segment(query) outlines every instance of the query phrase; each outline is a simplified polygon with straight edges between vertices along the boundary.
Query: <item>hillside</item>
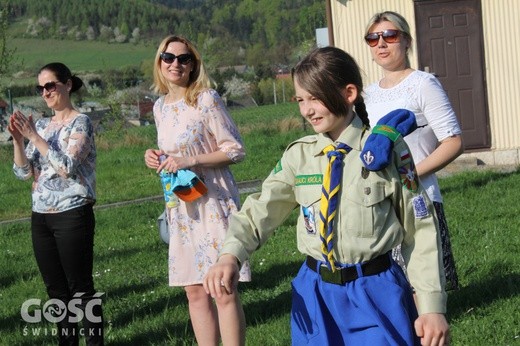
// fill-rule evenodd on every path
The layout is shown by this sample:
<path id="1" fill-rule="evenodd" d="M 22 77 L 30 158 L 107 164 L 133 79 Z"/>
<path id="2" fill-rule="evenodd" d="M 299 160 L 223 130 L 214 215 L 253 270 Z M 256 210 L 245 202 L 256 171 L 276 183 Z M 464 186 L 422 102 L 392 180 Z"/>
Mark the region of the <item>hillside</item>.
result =
<path id="1" fill-rule="evenodd" d="M 9 8 L 10 37 L 14 39 L 29 38 L 40 40 L 47 39 L 87 42 L 91 41 L 113 43 L 151 44 L 170 33 L 181 34 L 193 40 L 208 58 L 208 64 L 215 66 L 242 65 L 257 66 L 265 64 L 290 64 L 298 54 L 302 44 L 309 40 L 314 40 L 315 28 L 326 26 L 324 2 L 320 0 L 287 1 L 283 0 L 153 0 L 77 0 L 73 1 L 51 0 L 42 1 L 26 0 L 6 0 Z"/>
<path id="2" fill-rule="evenodd" d="M 17 102 L 34 95 L 34 75 L 41 66 L 52 61 L 62 61 L 86 81 L 86 89 L 80 100 L 125 103 L 147 94 L 152 83 L 153 58 L 159 42 L 168 34 L 181 34 L 193 41 L 199 49 L 219 93 L 229 99 L 247 98 L 257 104 L 268 104 L 284 99 L 285 82 L 274 77 L 279 70 L 286 71 L 315 44 L 315 28 L 325 26 L 325 3 L 320 0 L 287 1 L 283 0 L 153 0 L 78 0 L 67 2 L 56 0 L 37 1 L 31 0 L 3 0 L 7 5 L 7 26 L 0 25 L 0 52 L 2 48 L 2 35 L 6 36 L 5 47 L 13 51 L 12 59 L 0 59 L 0 97 L 14 97 Z M 133 87 L 122 100 L 115 92 Z M 235 66 L 242 66 L 238 73 Z M 277 89 L 275 98 L 273 89 Z"/>

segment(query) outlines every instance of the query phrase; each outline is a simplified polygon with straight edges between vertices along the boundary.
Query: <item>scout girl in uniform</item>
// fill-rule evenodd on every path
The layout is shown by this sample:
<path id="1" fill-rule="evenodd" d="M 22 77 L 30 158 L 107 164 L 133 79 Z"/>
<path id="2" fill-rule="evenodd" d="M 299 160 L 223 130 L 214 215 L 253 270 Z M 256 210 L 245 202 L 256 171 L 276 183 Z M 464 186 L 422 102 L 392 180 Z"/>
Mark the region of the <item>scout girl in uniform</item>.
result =
<path id="1" fill-rule="evenodd" d="M 302 138 L 290 144 L 268 178 L 264 181 L 261 192 L 249 196 L 240 211 L 232 216 L 225 242 L 218 261 L 210 270 L 204 280 L 205 291 L 215 297 L 235 292 L 240 265 L 262 244 L 296 207 L 300 209 L 297 230 L 298 250 L 308 256 L 292 284 L 293 301 L 291 315 L 292 345 L 446 345 L 449 341 L 449 328 L 444 315 L 446 311 L 446 297 L 437 221 L 432 204 L 417 180 L 412 159 L 406 144 L 399 135 L 394 137 L 386 153 L 377 145 L 388 140 L 382 135 L 372 134 L 361 93 L 362 79 L 356 62 L 344 51 L 333 47 L 315 49 L 292 69 L 296 95 L 302 115 L 313 127 L 317 134 Z M 417 300 L 416 308 L 410 286 L 401 268 L 390 256 L 391 249 L 402 243 L 402 251 Z M 369 169 L 374 163 L 386 159 L 388 163 Z"/>

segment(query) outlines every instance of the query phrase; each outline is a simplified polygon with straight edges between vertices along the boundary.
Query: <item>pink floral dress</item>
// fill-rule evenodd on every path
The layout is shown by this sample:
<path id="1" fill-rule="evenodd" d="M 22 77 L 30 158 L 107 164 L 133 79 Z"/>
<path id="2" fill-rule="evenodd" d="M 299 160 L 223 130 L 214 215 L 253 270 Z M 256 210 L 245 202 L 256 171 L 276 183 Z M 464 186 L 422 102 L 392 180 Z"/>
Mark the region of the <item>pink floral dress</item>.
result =
<path id="1" fill-rule="evenodd" d="M 228 166 L 218 168 L 196 167 L 192 170 L 206 183 L 208 191 L 204 196 L 193 202 L 180 201 L 179 207 L 169 209 L 168 215 L 170 236 L 168 261 L 170 286 L 185 286 L 201 283 L 209 267 L 215 263 L 227 232 L 229 216 L 240 208 L 238 187 Z M 183 100 L 172 103 L 165 103 L 165 96 L 160 97 L 154 105 L 154 115 L 157 132 L 158 147 L 169 155 L 187 157 L 215 152 L 219 150 L 225 153 L 235 163 L 242 161 L 245 156 L 244 147 L 236 126 L 230 116 L 217 92 L 211 88 L 199 94 L 196 107 L 190 106 Z M 240 281 L 250 281 L 250 269 L 247 262 L 242 265 Z"/>

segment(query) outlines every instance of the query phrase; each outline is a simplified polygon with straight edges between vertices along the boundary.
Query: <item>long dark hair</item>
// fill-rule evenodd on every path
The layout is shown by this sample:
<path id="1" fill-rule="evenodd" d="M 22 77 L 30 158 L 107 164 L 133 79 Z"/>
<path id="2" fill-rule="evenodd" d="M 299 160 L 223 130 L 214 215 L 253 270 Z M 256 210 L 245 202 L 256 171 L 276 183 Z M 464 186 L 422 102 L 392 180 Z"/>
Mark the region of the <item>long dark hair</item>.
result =
<path id="1" fill-rule="evenodd" d="M 335 47 L 322 47 L 312 51 L 292 69 L 292 77 L 297 79 L 299 84 L 308 92 L 319 100 L 334 114 L 338 116 L 347 116 L 351 107 L 346 103 L 342 94 L 340 91 L 348 84 L 354 84 L 358 90 L 358 96 L 354 103 L 355 110 L 365 125 L 369 126 L 369 122 L 364 101 L 361 95 L 363 88 L 363 83 L 359 67 L 354 59 L 347 52 Z"/>

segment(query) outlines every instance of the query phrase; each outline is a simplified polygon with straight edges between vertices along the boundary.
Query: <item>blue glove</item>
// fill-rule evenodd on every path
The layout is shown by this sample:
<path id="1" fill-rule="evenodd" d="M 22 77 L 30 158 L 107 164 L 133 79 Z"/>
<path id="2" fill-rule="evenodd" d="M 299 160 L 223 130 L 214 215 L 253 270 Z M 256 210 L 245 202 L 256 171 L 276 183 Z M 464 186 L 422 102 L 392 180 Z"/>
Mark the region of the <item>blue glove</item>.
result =
<path id="1" fill-rule="evenodd" d="M 373 129 L 366 142 L 361 152 L 360 157 L 366 168 L 371 171 L 378 171 L 388 166 L 392 157 L 393 143 L 401 136 L 405 136 L 414 131 L 417 127 L 416 118 L 414 113 L 405 109 L 397 109 L 392 111 L 380 119 L 377 124 Z"/>

